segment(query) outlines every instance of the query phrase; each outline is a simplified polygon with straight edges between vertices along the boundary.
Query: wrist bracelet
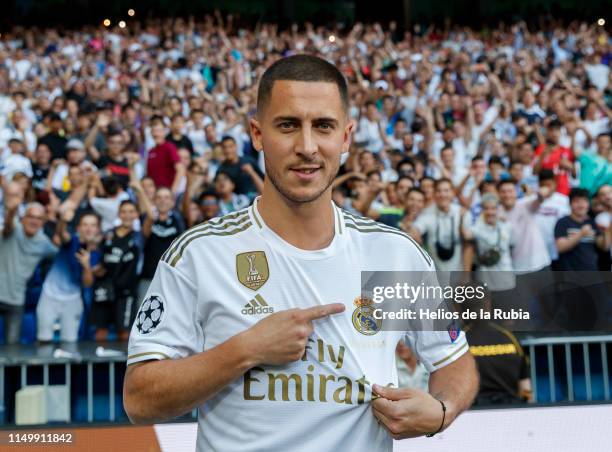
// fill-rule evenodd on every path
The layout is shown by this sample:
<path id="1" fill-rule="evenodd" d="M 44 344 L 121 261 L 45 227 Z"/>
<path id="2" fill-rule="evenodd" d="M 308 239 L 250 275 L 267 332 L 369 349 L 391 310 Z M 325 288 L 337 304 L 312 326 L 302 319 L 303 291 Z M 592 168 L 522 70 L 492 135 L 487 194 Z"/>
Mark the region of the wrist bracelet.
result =
<path id="1" fill-rule="evenodd" d="M 443 416 L 441 424 L 439 428 L 436 432 L 432 433 L 426 434 L 426 437 L 432 437 L 438 433 L 443 429 L 444 425 L 446 409 L 446 407 L 443 401 L 442 400 L 438 400 L 442 406 Z"/>

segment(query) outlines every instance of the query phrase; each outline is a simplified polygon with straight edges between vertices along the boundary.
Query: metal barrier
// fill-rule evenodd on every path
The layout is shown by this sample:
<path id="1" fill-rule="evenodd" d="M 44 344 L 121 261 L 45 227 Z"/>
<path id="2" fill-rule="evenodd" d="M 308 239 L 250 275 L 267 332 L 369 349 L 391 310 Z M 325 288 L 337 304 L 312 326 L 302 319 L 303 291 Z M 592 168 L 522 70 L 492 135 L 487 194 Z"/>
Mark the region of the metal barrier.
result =
<path id="1" fill-rule="evenodd" d="M 603 383 L 603 400 L 610 401 L 610 378 L 607 347 L 612 343 L 612 335 L 583 335 L 584 336 L 526 337 L 520 341 L 524 347 L 528 347 L 531 367 L 531 378 L 535 403 L 537 402 L 538 366 L 538 354 L 545 351 L 547 367 L 546 372 L 540 372 L 540 375 L 547 374 L 551 402 L 559 402 L 557 395 L 557 380 L 558 376 L 555 370 L 555 348 L 562 348 L 565 359 L 565 373 L 564 377 L 567 387 L 567 401 L 572 402 L 576 400 L 572 346 L 580 346 L 586 389 L 586 400 L 593 401 L 592 363 L 590 355 L 594 346 L 599 343 L 599 361 Z"/>
<path id="2" fill-rule="evenodd" d="M 43 346 L 30 345 L 0 346 L 0 425 L 5 424 L 7 400 L 13 400 L 16 390 L 32 383 L 33 377 L 39 376 L 37 384 L 50 385 L 50 367 L 63 366 L 63 383 L 69 387 L 69 397 L 84 397 L 86 401 L 85 415 L 75 416 L 74 404 L 70 403 L 70 421 L 85 422 L 127 420 L 122 404 L 116 402 L 118 395 L 120 400 L 124 366 L 126 360 L 125 343 L 102 344 L 107 350 L 100 354 L 99 343 L 83 342 L 73 345 L 73 349 L 57 352 L 58 344 Z M 531 363 L 531 378 L 535 402 L 547 402 L 544 397 L 538 401 L 538 377 L 550 387 L 548 392 L 544 386 L 541 392 L 548 396 L 550 402 L 580 402 L 576 396 L 576 375 L 583 379 L 586 387 L 586 401 L 600 400 L 610 401 L 610 373 L 608 363 L 608 346 L 612 347 L 612 334 L 598 335 L 539 337 L 524 337 L 519 341 L 528 351 Z M 600 396 L 594 397 L 593 371 L 594 364 L 603 381 L 603 392 L 600 385 L 596 387 Z M 567 397 L 557 397 L 557 382 L 563 384 L 565 380 Z M 108 414 L 101 414 L 100 405 L 106 405 L 108 399 Z M 95 395 L 107 392 L 99 406 Z M 108 386 L 108 391 L 95 391 L 94 385 L 101 386 Z M 576 355 L 581 362 L 583 369 L 575 370 Z M 197 419 L 197 408 L 185 417 Z M 564 367 L 554 356 L 564 356 Z M 593 360 L 591 355 L 598 345 L 599 350 Z M 9 369 L 17 369 L 11 372 L 11 378 L 6 378 Z M 42 366 L 42 379 L 39 371 Z"/>

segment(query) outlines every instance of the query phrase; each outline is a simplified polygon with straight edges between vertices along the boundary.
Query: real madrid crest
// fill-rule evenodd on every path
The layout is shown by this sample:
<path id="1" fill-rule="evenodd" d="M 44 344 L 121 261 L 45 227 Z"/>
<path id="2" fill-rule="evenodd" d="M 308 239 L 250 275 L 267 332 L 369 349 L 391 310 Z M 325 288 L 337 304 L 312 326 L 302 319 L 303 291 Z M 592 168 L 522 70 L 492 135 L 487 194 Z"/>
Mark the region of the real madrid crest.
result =
<path id="1" fill-rule="evenodd" d="M 375 308 L 373 300 L 362 296 L 355 298 L 354 303 L 356 307 L 352 315 L 352 323 L 356 330 L 361 333 L 368 336 L 373 335 L 379 332 L 382 325 L 382 319 L 376 319 L 374 316 L 374 312 Z"/>
<path id="2" fill-rule="evenodd" d="M 255 291 L 262 287 L 267 281 L 269 277 L 269 268 L 265 252 L 261 251 L 252 251 L 236 255 L 236 267 L 237 277 L 240 283 L 246 287 Z"/>

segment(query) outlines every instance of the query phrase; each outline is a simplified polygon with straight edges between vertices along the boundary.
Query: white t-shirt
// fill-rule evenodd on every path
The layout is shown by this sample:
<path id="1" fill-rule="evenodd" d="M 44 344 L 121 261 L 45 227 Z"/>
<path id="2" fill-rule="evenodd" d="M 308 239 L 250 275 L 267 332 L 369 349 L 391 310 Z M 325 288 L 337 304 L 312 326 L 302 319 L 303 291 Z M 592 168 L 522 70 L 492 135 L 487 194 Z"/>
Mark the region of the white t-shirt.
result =
<path id="1" fill-rule="evenodd" d="M 513 266 L 516 273 L 528 273 L 537 271 L 551 264 L 550 256 L 536 220 L 537 210 L 532 210 L 532 203 L 537 199 L 537 195 L 533 194 L 517 200 L 515 206 L 510 210 L 506 210 L 502 207 L 500 208 L 502 217 L 510 226 L 512 233 L 512 240 L 515 245 L 512 251 Z"/>
<path id="2" fill-rule="evenodd" d="M 445 213 L 439 210 L 435 205 L 430 209 L 424 210 L 415 221 L 414 226 L 422 236 L 426 234 L 424 242 L 428 251 L 431 253 L 438 271 L 463 271 L 462 245 L 462 241 L 460 233 L 460 224 L 462 224 L 464 230 L 468 229 L 472 223 L 472 217 L 470 212 L 466 211 L 463 218 L 463 223 L 461 220 L 461 207 L 455 204 L 451 204 L 449 211 Z M 436 247 L 436 240 L 444 247 L 450 249 L 454 240 L 454 251 L 452 257 L 447 260 L 442 260 L 438 254 Z"/>
<path id="3" fill-rule="evenodd" d="M 555 241 L 554 230 L 556 223 L 559 219 L 570 214 L 569 197 L 558 192 L 555 192 L 541 203 L 537 213 L 537 221 L 542 237 L 544 240 L 551 259 L 554 260 L 558 258 L 558 252 Z"/>
<path id="4" fill-rule="evenodd" d="M 477 280 L 487 284 L 488 288 L 493 291 L 500 291 L 513 289 L 516 285 L 516 280 L 513 270 L 511 254 L 510 250 L 513 245 L 511 232 L 508 224 L 502 221 L 497 221 L 495 226 L 487 223 L 479 216 L 471 230 L 474 238 L 477 254 L 478 255 L 485 253 L 492 248 L 496 248 L 499 252 L 500 256 L 499 260 L 495 265 L 485 266 L 482 262 L 478 262 L 478 269 L 476 273 Z"/>
<path id="5" fill-rule="evenodd" d="M 392 439 L 374 417 L 370 405 L 373 383 L 397 383 L 395 352 L 397 342 L 404 338 L 430 373 L 462 356 L 468 347 L 463 333 L 452 344 L 448 332 L 382 331 L 369 335 L 359 332 L 353 324 L 354 301 L 360 294 L 361 270 L 432 270 L 431 260 L 407 235 L 369 220 L 354 217 L 334 206 L 335 237 L 325 250 L 303 251 L 289 244 L 267 227 L 257 210 L 256 202 L 248 208 L 192 228 L 176 240 L 162 258 L 132 329 L 128 349 L 128 365 L 145 360 L 182 358 L 210 349 L 252 326 L 270 313 L 293 308 L 303 308 L 340 301 L 348 307 L 344 313 L 316 321 L 303 360 L 279 366 L 259 365 L 235 380 L 199 408 L 197 451 L 392 451 Z"/>

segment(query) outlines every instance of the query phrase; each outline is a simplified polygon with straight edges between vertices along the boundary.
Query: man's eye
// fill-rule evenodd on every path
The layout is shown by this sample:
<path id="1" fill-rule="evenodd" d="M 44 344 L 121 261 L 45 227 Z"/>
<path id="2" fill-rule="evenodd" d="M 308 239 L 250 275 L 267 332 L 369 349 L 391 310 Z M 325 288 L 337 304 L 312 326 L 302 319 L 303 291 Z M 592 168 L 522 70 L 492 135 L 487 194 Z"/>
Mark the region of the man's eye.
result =
<path id="1" fill-rule="evenodd" d="M 281 129 L 290 129 L 294 127 L 294 124 L 290 122 L 282 122 L 284 123 L 280 123 L 280 125 L 279 125 Z"/>
<path id="2" fill-rule="evenodd" d="M 331 124 L 327 123 L 322 123 L 318 125 L 319 128 L 325 130 L 331 130 L 333 128 Z"/>

